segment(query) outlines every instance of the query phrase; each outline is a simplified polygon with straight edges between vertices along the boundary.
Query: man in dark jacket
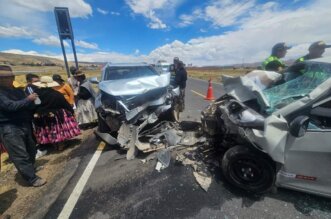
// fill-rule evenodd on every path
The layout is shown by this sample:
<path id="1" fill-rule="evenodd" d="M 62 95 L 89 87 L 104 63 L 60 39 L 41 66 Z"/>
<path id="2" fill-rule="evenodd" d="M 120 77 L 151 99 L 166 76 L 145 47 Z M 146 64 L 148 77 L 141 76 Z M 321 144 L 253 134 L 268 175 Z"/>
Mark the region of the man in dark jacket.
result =
<path id="1" fill-rule="evenodd" d="M 178 61 L 177 66 L 175 69 L 175 80 L 177 85 L 179 86 L 180 90 L 180 112 L 184 111 L 185 105 L 185 92 L 187 77 L 187 71 L 186 71 L 184 63 L 182 61 Z"/>
<path id="2" fill-rule="evenodd" d="M 0 65 L 0 137 L 8 153 L 10 158 L 21 175 L 30 185 L 36 187 L 44 185 L 46 181 L 35 174 L 35 166 L 34 168 L 36 151 L 35 143 L 32 137 L 32 127 L 31 123 L 32 117 L 32 110 L 34 107 L 33 101 L 39 96 L 37 94 L 33 93 L 28 96 L 22 90 L 13 88 L 14 75 L 10 67 L 5 65 Z"/>

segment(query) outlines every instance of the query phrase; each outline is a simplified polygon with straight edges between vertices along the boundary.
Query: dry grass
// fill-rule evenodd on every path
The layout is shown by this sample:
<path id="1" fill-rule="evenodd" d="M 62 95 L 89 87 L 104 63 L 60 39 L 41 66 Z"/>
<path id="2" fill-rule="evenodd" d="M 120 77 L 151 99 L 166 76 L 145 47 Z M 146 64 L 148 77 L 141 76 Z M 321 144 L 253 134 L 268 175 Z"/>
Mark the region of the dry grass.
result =
<path id="1" fill-rule="evenodd" d="M 223 75 L 236 76 L 240 76 L 245 74 L 250 71 L 252 70 L 248 69 L 229 69 L 219 68 L 215 69 L 201 68 L 189 68 L 187 69 L 189 77 L 196 78 L 204 80 L 207 80 L 212 79 L 212 81 L 219 82 L 221 82 L 221 76 Z"/>
<path id="2" fill-rule="evenodd" d="M 190 77 L 205 80 L 209 80 L 210 78 L 215 82 L 221 82 L 221 76 L 223 75 L 238 76 L 243 75 L 252 70 L 250 69 L 245 69 L 239 68 L 235 69 L 213 68 L 188 68 L 187 70 L 189 78 Z M 26 80 L 25 79 L 25 74 L 29 73 L 33 73 L 42 76 L 44 75 L 51 76 L 54 74 L 60 74 L 66 81 L 67 75 L 65 68 L 58 66 L 52 66 L 48 67 L 42 66 L 38 67 L 20 66 L 13 66 L 13 69 L 16 75 L 16 80 L 21 83 L 25 84 Z M 91 77 L 99 77 L 101 74 L 101 69 L 95 70 L 84 70 L 84 72 L 88 78 Z"/>

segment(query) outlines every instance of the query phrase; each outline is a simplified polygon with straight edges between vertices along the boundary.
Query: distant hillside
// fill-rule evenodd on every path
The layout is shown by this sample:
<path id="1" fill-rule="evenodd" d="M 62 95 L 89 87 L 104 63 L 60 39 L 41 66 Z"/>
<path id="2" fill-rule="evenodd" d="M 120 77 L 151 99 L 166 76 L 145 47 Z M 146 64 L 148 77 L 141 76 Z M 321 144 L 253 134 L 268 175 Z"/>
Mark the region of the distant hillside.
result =
<path id="1" fill-rule="evenodd" d="M 63 61 L 55 58 L 44 57 L 31 55 L 21 55 L 17 54 L 7 53 L 0 52 L 0 63 L 7 64 L 14 66 L 19 65 L 42 65 L 40 66 L 47 65 L 51 65 L 62 66 L 64 65 Z"/>

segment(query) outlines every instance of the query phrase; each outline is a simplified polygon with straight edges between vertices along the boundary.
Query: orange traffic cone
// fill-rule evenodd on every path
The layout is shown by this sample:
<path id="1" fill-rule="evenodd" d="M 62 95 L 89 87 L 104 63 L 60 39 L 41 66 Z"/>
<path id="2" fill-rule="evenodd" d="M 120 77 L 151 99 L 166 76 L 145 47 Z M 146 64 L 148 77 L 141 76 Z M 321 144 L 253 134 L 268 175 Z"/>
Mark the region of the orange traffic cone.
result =
<path id="1" fill-rule="evenodd" d="M 205 100 L 214 100 L 215 98 L 213 94 L 213 90 L 211 80 L 211 78 L 210 78 L 208 87 L 207 94 L 205 98 Z"/>

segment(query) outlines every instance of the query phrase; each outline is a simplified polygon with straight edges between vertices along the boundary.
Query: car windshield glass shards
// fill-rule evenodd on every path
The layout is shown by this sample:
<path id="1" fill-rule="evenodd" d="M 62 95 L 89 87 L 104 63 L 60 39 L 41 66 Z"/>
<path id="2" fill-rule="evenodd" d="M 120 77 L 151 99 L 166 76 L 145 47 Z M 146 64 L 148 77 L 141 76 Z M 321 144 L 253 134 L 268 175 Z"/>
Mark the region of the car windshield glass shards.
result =
<path id="1" fill-rule="evenodd" d="M 289 79 L 284 83 L 262 91 L 270 106 L 267 110 L 267 112 L 271 113 L 309 94 L 313 90 L 325 81 L 331 76 L 331 64 L 325 63 L 307 62 L 301 70 L 286 73 L 284 74 L 288 74 L 284 77 Z"/>

